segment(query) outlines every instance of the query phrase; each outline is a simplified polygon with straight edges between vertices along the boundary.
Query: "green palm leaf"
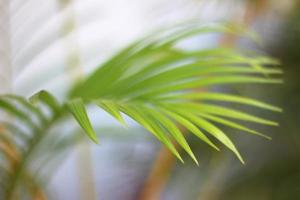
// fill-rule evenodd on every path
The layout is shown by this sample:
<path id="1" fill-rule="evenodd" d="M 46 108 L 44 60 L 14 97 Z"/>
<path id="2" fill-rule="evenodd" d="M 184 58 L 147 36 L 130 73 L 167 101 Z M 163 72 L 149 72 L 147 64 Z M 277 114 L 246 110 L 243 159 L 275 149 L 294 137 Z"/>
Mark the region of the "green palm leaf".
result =
<path id="1" fill-rule="evenodd" d="M 242 157 L 229 137 L 216 124 L 221 124 L 239 130 L 269 138 L 263 134 L 242 125 L 240 121 L 247 121 L 255 123 L 274 126 L 276 122 L 219 104 L 219 102 L 225 102 L 250 106 L 270 111 L 281 112 L 279 108 L 257 100 L 236 95 L 216 92 L 215 88 L 227 87 L 236 84 L 277 84 L 283 82 L 278 76 L 283 72 L 274 66 L 279 62 L 268 57 L 258 56 L 252 53 L 225 48 L 215 48 L 190 51 L 178 48 L 178 43 L 196 35 L 213 32 L 223 32 L 233 34 L 245 34 L 252 35 L 229 25 L 216 25 L 202 26 L 191 24 L 176 27 L 172 29 L 166 29 L 138 41 L 121 51 L 106 62 L 98 67 L 96 71 L 72 88 L 67 99 L 63 103 L 59 103 L 54 96 L 45 91 L 39 92 L 31 97 L 29 101 L 22 97 L 11 95 L 5 95 L 0 98 L 0 108 L 8 113 L 32 131 L 28 134 L 11 122 L 3 122 L 3 126 L 8 127 L 6 131 L 14 132 L 15 141 L 10 143 L 17 145 L 16 140 L 21 140 L 25 142 L 23 149 L 24 157 L 18 168 L 18 172 L 8 186 L 8 191 L 13 191 L 22 174 L 26 173 L 26 164 L 33 150 L 46 136 L 45 131 L 69 114 L 73 116 L 80 126 L 95 143 L 99 142 L 86 110 L 87 104 L 95 104 L 120 122 L 125 124 L 124 113 L 145 128 L 167 147 L 179 160 L 183 161 L 178 148 L 182 148 L 198 164 L 197 156 L 193 152 L 188 143 L 182 127 L 189 131 L 205 143 L 217 150 L 220 150 L 211 140 L 208 135 L 211 135 L 235 153 L 239 160 L 244 163 Z M 45 108 L 51 112 L 50 116 L 43 112 Z M 56 144 L 66 144 L 64 139 Z M 55 152 L 61 148 L 55 147 Z"/>
<path id="2" fill-rule="evenodd" d="M 198 155 L 194 154 L 186 139 L 186 132 L 184 128 L 214 149 L 219 150 L 216 144 L 211 140 L 209 135 L 214 137 L 233 152 L 243 164 L 244 160 L 227 134 L 216 124 L 221 124 L 232 128 L 261 136 L 269 139 L 269 137 L 257 131 L 243 125 L 241 121 L 273 126 L 279 125 L 275 122 L 237 109 L 231 108 L 218 103 L 223 102 L 244 105 L 275 112 L 281 112 L 280 108 L 258 100 L 220 92 L 222 88 L 238 84 L 274 84 L 283 83 L 279 76 L 283 71 L 275 67 L 279 62 L 269 57 L 259 56 L 252 52 L 237 51 L 227 48 L 213 48 L 190 51 L 179 48 L 177 44 L 193 36 L 206 33 L 217 32 L 246 35 L 253 38 L 252 34 L 231 25 L 214 25 L 202 26 L 196 23 L 186 25 L 179 25 L 175 27 L 157 32 L 136 42 L 124 49 L 100 66 L 94 72 L 72 88 L 67 98 L 63 103 L 58 102 L 55 97 L 46 91 L 40 91 L 28 99 L 11 94 L 0 96 L 0 109 L 10 115 L 13 120 L 0 122 L 5 129 L 0 129 L 1 142 L 8 144 L 15 149 L 16 155 L 20 155 L 20 161 L 15 164 L 13 175 L 6 169 L 7 163 L 11 162 L 9 156 L 0 166 L 2 173 L 0 182 L 6 190 L 6 198 L 11 198 L 19 183 L 30 177 L 27 167 L 31 160 L 34 152 L 44 157 L 41 166 L 45 166 L 51 161 L 55 160 L 55 155 L 68 149 L 78 140 L 77 135 L 65 137 L 59 136 L 48 137 L 48 130 L 70 115 L 74 117 L 78 124 L 94 142 L 98 143 L 97 135 L 88 116 L 86 108 L 89 104 L 95 104 L 123 124 L 127 124 L 122 115 L 127 115 L 149 131 L 171 151 L 180 161 L 184 162 L 179 152 L 180 147 L 198 164 Z M 42 144 L 46 139 L 49 142 L 44 149 Z M 0 149 L 0 153 L 6 155 L 5 149 Z"/>
<path id="3" fill-rule="evenodd" d="M 98 143 L 98 140 L 95 132 L 88 117 L 84 104 L 84 102 L 80 99 L 74 99 L 76 100 L 69 101 L 67 105 L 67 106 L 69 110 L 80 125 L 85 131 L 88 135 L 94 142 Z"/>
<path id="4" fill-rule="evenodd" d="M 279 62 L 268 57 L 258 56 L 252 53 L 223 48 L 204 49 L 191 51 L 181 49 L 177 47 L 178 43 L 196 35 L 213 32 L 223 32 L 233 34 L 239 34 L 244 32 L 229 25 L 215 25 L 211 26 L 179 26 L 171 30 L 165 30 L 151 36 L 138 41 L 121 51 L 101 66 L 87 78 L 73 88 L 70 94 L 70 99 L 79 98 L 88 103 L 95 103 L 123 124 L 122 112 L 135 120 L 151 132 L 171 150 L 175 155 L 181 159 L 177 150 L 171 145 L 174 140 L 197 162 L 197 160 L 184 137 L 182 131 L 176 126 L 179 124 L 186 128 L 206 143 L 218 150 L 205 134 L 205 132 L 214 136 L 235 153 L 243 163 L 240 154 L 226 134 L 211 122 L 216 122 L 243 131 L 267 137 L 256 131 L 248 128 L 237 122 L 231 121 L 225 118 L 235 119 L 273 126 L 278 123 L 244 112 L 216 104 L 221 101 L 252 106 L 272 111 L 281 112 L 279 108 L 260 101 L 235 95 L 209 91 L 214 87 L 224 87 L 236 84 L 277 84 L 283 81 L 277 77 L 282 71 L 274 66 Z"/>

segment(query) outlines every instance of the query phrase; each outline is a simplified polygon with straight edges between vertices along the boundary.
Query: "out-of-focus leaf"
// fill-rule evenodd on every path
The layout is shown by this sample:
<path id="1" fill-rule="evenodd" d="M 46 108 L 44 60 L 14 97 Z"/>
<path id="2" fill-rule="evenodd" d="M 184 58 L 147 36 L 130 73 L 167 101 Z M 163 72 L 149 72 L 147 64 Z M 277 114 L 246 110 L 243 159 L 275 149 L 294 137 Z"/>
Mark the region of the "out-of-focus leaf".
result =
<path id="1" fill-rule="evenodd" d="M 2 99 L 0 96 L 0 107 L 3 111 L 4 110 L 9 113 L 12 117 L 16 117 L 29 126 L 30 128 L 34 130 L 37 129 L 37 125 L 32 121 L 32 119 L 27 116 L 26 113 L 19 109 L 9 101 L 6 99 L 2 97 Z"/>
<path id="2" fill-rule="evenodd" d="M 9 94 L 1 96 L 5 99 L 7 99 L 15 101 L 20 105 L 22 105 L 29 111 L 36 115 L 36 116 L 42 123 L 46 123 L 46 121 L 47 121 L 45 116 L 41 110 L 33 105 L 24 98 L 16 95 Z"/>
<path id="3" fill-rule="evenodd" d="M 42 90 L 30 97 L 29 100 L 31 103 L 35 104 L 40 101 L 44 103 L 46 105 L 51 109 L 53 113 L 56 113 L 61 111 L 61 107 L 59 103 L 53 95 L 52 95 L 48 92 L 44 90 Z"/>

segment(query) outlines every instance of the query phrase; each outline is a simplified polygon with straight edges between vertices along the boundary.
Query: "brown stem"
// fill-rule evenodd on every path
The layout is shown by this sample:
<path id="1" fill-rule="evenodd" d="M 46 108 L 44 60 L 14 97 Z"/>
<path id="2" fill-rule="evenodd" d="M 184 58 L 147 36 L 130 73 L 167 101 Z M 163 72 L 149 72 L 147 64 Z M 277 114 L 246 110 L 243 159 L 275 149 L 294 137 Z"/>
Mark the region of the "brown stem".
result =
<path id="1" fill-rule="evenodd" d="M 176 161 L 176 158 L 172 155 L 170 151 L 164 147 L 162 147 L 155 160 L 150 173 L 148 177 L 140 194 L 138 199 L 143 200 L 156 200 L 160 199 L 161 194 L 163 191 L 166 185 L 168 180 L 171 173 L 171 169 L 172 169 Z"/>

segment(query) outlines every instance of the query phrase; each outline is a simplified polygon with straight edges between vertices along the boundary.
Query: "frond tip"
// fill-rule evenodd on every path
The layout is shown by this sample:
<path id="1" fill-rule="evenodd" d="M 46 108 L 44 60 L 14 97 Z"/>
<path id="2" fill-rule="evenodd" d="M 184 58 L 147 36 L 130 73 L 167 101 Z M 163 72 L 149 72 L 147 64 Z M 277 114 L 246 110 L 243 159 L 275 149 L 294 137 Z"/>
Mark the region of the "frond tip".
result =
<path id="1" fill-rule="evenodd" d="M 91 139 L 96 143 L 98 143 L 98 140 L 95 132 L 92 126 L 86 111 L 84 103 L 82 100 L 83 99 L 75 99 L 68 102 L 67 103 L 67 107 L 79 124 Z"/>

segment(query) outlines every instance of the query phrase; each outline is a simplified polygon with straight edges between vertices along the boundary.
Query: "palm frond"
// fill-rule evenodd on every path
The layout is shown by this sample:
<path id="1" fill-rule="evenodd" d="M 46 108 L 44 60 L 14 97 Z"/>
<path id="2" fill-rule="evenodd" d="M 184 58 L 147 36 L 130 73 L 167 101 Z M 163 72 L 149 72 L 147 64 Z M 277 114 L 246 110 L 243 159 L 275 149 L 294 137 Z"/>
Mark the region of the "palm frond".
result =
<path id="1" fill-rule="evenodd" d="M 176 125 L 181 124 L 213 148 L 218 149 L 202 131 L 211 134 L 236 154 L 240 161 L 244 162 L 238 151 L 227 135 L 212 122 L 215 122 L 258 135 L 264 135 L 246 127 L 238 122 L 231 121 L 228 118 L 268 125 L 277 126 L 276 122 L 223 106 L 215 103 L 223 102 L 237 103 L 273 111 L 280 112 L 279 108 L 253 99 L 219 92 L 211 92 L 212 88 L 235 84 L 275 84 L 282 83 L 281 79 L 276 77 L 283 72 L 274 66 L 279 62 L 268 57 L 258 56 L 252 53 L 223 48 L 204 49 L 189 51 L 178 47 L 178 43 L 196 35 L 212 32 L 220 32 L 240 34 L 242 30 L 226 25 L 220 25 L 192 26 L 176 27 L 173 31 L 165 30 L 159 33 L 136 42 L 123 50 L 102 65 L 84 81 L 74 87 L 70 94 L 70 99 L 77 98 L 86 103 L 93 103 L 98 105 L 119 121 L 123 122 L 122 113 L 127 115 L 139 123 L 152 133 L 161 141 L 180 159 L 182 159 L 172 142 L 176 141 L 197 163 L 197 159 L 190 148 L 181 130 Z M 96 134 L 91 135 L 91 127 L 83 127 L 91 138 L 95 138 Z M 85 123 L 91 124 L 83 113 L 83 108 L 81 108 L 84 121 L 80 122 L 81 126 Z M 72 112 L 77 120 L 79 115 Z"/>
<path id="2" fill-rule="evenodd" d="M 127 115 L 145 128 L 167 147 L 178 159 L 184 162 L 178 150 L 178 144 L 198 165 L 198 158 L 193 152 L 188 143 L 182 127 L 216 150 L 220 149 L 209 136 L 210 135 L 229 148 L 243 164 L 245 162 L 229 136 L 216 124 L 221 124 L 236 129 L 267 138 L 270 137 L 243 125 L 241 121 L 273 126 L 278 126 L 276 122 L 236 109 L 231 108 L 220 103 L 224 102 L 244 105 L 275 112 L 281 112 L 280 108 L 257 100 L 232 94 L 221 92 L 223 87 L 238 84 L 277 84 L 283 82 L 278 76 L 283 72 L 276 67 L 278 61 L 252 53 L 225 48 L 200 49 L 191 51 L 178 47 L 179 43 L 197 35 L 213 32 L 248 35 L 243 31 L 230 25 L 216 25 L 200 26 L 196 24 L 186 26 L 182 25 L 171 29 L 167 29 L 137 41 L 114 56 L 84 80 L 73 87 L 64 103 L 59 103 L 54 96 L 45 91 L 39 92 L 28 99 L 10 94 L 0 96 L 0 109 L 8 113 L 12 120 L 2 122 L 0 151 L 6 158 L 0 164 L 2 171 L 1 180 L 7 199 L 12 198 L 15 194 L 20 180 L 32 179 L 28 166 L 34 151 L 43 155 L 42 166 L 57 159 L 56 153 L 64 151 L 73 145 L 78 136 L 47 138 L 47 131 L 69 114 L 73 115 L 80 126 L 95 143 L 99 142 L 85 107 L 89 104 L 94 104 L 108 113 L 121 123 L 126 124 L 122 114 Z M 44 140 L 50 141 L 45 149 L 38 148 Z M 46 167 L 36 167 L 41 171 Z"/>
<path id="3" fill-rule="evenodd" d="M 4 127 L 1 130 L 1 144 L 1 148 L 0 152 L 6 155 L 0 167 L 4 169 L 1 179 L 5 177 L 3 184 L 3 188 L 5 188 L 5 192 L 1 193 L 5 195 L 4 199 L 13 199 L 20 182 L 25 181 L 29 178 L 34 186 L 36 179 L 38 178 L 32 178 L 31 173 L 28 169 L 28 165 L 32 162 L 33 153 L 39 150 L 38 146 L 47 135 L 46 133 L 57 121 L 63 117 L 63 109 L 50 94 L 44 91 L 42 91 L 32 97 L 30 101 L 25 99 L 25 98 L 13 95 L 4 95 L 0 96 L 0 108 L 10 114 L 10 120 L 0 123 Z M 51 147 L 48 147 L 47 151 L 44 151 L 44 156 L 46 156 L 52 152 Z M 51 111 L 46 113 L 45 110 Z"/>

